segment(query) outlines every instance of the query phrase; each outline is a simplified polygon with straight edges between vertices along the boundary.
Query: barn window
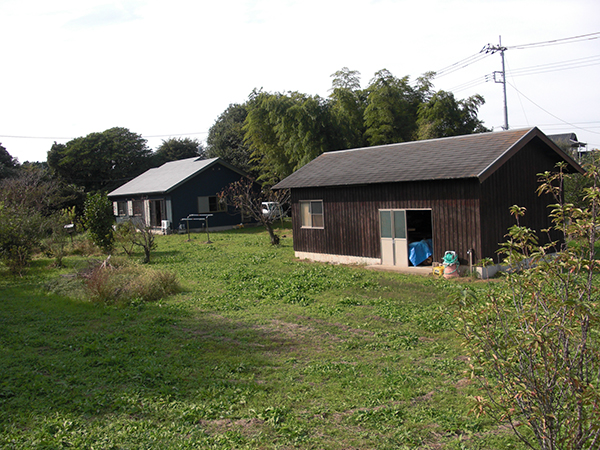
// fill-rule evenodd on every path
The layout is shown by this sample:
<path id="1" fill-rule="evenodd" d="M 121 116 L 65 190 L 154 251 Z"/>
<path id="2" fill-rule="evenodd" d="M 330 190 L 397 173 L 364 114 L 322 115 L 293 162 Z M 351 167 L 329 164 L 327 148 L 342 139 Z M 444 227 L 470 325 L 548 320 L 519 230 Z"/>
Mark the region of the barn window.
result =
<path id="1" fill-rule="evenodd" d="M 303 228 L 324 228 L 323 207 L 323 200 L 311 200 L 309 201 L 300 201 L 301 221 Z"/>

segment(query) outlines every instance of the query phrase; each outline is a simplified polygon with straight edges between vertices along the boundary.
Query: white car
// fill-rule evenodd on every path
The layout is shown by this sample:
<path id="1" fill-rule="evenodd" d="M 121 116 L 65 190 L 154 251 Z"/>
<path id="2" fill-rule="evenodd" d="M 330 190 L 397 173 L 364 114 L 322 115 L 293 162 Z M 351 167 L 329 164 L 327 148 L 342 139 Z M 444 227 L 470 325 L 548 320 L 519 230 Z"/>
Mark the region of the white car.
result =
<path id="1" fill-rule="evenodd" d="M 263 215 L 268 216 L 273 219 L 278 219 L 284 216 L 281 206 L 278 202 L 262 202 L 262 211 Z"/>

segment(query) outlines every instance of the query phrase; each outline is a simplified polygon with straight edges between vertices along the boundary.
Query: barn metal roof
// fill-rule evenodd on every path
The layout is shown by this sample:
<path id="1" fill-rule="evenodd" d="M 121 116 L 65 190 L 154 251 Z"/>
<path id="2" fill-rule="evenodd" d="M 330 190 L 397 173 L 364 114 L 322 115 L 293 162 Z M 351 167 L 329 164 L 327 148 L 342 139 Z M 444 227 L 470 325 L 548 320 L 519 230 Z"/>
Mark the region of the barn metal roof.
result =
<path id="1" fill-rule="evenodd" d="M 217 163 L 222 164 L 238 172 L 243 173 L 218 158 L 204 159 L 196 157 L 190 158 L 168 162 L 157 168 L 152 168 L 108 194 L 109 197 L 133 195 L 146 194 L 159 194 L 168 193 L 202 171 Z"/>
<path id="2" fill-rule="evenodd" d="M 534 138 L 540 138 L 548 147 L 570 163 L 577 171 L 582 171 L 578 164 L 551 141 L 537 128 L 533 128 L 476 134 L 338 151 L 324 153 L 274 186 L 274 189 L 354 185 L 380 183 L 471 178 L 478 178 L 481 183 L 517 151 Z"/>

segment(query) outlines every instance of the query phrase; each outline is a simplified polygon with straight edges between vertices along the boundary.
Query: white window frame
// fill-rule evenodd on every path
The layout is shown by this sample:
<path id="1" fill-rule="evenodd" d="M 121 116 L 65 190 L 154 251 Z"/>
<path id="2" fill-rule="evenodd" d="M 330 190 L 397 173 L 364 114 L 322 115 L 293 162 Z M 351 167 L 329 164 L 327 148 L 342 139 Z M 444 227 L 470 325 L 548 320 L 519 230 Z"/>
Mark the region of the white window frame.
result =
<path id="1" fill-rule="evenodd" d="M 300 200 L 299 202 L 301 222 L 301 228 L 312 229 L 324 229 L 324 219 L 323 200 L 319 199 L 315 199 L 311 200 Z M 320 213 L 313 211 L 314 207 L 320 204 Z"/>

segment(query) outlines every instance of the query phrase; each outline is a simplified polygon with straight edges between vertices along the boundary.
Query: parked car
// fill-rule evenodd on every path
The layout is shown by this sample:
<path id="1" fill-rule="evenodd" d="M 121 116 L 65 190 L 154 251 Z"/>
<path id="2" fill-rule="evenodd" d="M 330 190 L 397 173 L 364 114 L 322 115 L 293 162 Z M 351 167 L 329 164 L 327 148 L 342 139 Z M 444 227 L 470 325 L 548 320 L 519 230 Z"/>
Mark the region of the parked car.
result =
<path id="1" fill-rule="evenodd" d="M 278 202 L 262 202 L 262 215 L 268 216 L 274 220 L 284 217 L 283 210 L 281 206 Z"/>

